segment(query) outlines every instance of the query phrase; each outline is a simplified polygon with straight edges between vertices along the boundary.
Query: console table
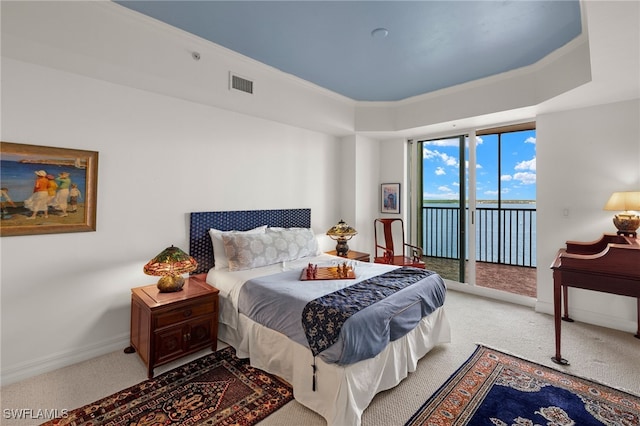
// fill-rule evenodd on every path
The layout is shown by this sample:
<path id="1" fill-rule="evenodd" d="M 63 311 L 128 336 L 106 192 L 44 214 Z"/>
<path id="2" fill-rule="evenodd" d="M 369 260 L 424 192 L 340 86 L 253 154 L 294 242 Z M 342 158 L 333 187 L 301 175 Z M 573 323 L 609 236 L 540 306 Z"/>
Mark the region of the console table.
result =
<path id="1" fill-rule="evenodd" d="M 637 298 L 638 312 L 637 324 L 639 328 L 634 336 L 640 339 L 640 243 L 636 238 L 628 236 L 605 234 L 598 240 L 591 242 L 583 242 L 567 241 L 565 249 L 560 249 L 552 265 L 554 285 L 554 316 L 556 353 L 552 360 L 557 364 L 567 365 L 568 361 L 561 356 L 561 320 L 572 321 L 568 313 L 568 287 L 572 287 L 633 297 Z M 564 299 L 564 316 L 561 317 L 562 299 Z"/>

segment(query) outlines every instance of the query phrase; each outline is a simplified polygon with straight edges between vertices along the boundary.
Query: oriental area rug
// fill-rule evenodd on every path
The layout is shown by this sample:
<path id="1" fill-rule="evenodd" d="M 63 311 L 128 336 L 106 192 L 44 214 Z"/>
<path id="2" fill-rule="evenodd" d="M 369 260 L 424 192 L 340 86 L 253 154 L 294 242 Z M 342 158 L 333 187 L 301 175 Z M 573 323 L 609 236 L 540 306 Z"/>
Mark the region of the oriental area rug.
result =
<path id="1" fill-rule="evenodd" d="M 238 425 L 254 425 L 293 399 L 292 390 L 288 382 L 250 366 L 247 360 L 240 360 L 234 354 L 234 348 L 228 347 L 223 349 L 95 402 L 69 412 L 67 416 L 45 423 L 45 425 L 164 425 L 213 425 L 217 426 Z"/>
<path id="2" fill-rule="evenodd" d="M 484 346 L 478 346 L 475 352 L 421 408 L 410 419 L 405 426 L 446 426 L 461 425 L 532 426 L 546 425 L 561 426 L 588 426 L 592 425 L 623 426 L 640 425 L 640 397 L 585 379 L 563 373 Z"/>

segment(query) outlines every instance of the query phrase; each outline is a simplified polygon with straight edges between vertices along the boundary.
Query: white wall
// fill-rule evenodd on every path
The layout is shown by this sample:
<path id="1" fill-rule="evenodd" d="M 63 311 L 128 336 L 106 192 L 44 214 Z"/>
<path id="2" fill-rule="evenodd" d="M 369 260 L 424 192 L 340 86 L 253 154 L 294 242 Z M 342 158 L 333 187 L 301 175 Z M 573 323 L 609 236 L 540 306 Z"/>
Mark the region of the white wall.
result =
<path id="1" fill-rule="evenodd" d="M 558 249 L 564 246 L 566 240 L 589 241 L 597 240 L 604 233 L 615 233 L 616 229 L 611 220 L 615 212 L 603 211 L 603 207 L 613 191 L 640 191 L 640 101 L 635 100 L 564 112 L 542 115 L 537 118 L 537 217 L 538 301 L 536 309 L 549 313 L 553 313 L 553 282 L 550 267 Z M 577 289 L 570 289 L 570 308 L 572 317 L 577 320 L 629 331 L 636 331 L 636 299 Z M 568 217 L 562 213 L 566 209 L 569 213 Z"/>
<path id="2" fill-rule="evenodd" d="M 352 195 L 355 201 L 356 211 L 355 222 L 359 235 L 353 239 L 353 248 L 370 254 L 372 259 L 374 255 L 373 222 L 375 218 L 379 216 L 380 191 L 379 180 L 380 171 L 386 166 L 381 163 L 380 141 L 374 140 L 357 134 L 355 156 L 352 162 L 352 166 L 355 170 L 355 180 L 356 184 Z"/>
<path id="3" fill-rule="evenodd" d="M 97 232 L 3 237 L 1 257 L 2 372 L 4 382 L 112 350 L 124 349 L 129 339 L 130 288 L 153 283 L 154 279 L 141 273 L 143 264 L 171 244 L 188 250 L 187 212 L 195 211 L 283 208 L 312 208 L 312 228 L 321 235 L 336 221 L 339 213 L 339 200 L 328 195 L 341 189 L 340 168 L 332 166 L 339 153 L 339 142 L 336 137 L 219 109 L 3 58 L 2 69 L 2 141 L 99 151 Z"/>
<path id="4" fill-rule="evenodd" d="M 379 186 L 378 182 L 380 171 L 383 166 L 380 162 L 380 141 L 360 135 L 354 135 L 341 138 L 338 156 L 333 163 L 340 175 L 339 186 L 335 192 L 324 194 L 327 198 L 339 199 L 339 217 L 357 230 L 358 234 L 351 239 L 348 243 L 350 249 L 367 253 L 373 256 L 374 251 L 373 230 L 373 221 L 378 215 Z M 401 157 L 398 161 L 402 162 Z"/>

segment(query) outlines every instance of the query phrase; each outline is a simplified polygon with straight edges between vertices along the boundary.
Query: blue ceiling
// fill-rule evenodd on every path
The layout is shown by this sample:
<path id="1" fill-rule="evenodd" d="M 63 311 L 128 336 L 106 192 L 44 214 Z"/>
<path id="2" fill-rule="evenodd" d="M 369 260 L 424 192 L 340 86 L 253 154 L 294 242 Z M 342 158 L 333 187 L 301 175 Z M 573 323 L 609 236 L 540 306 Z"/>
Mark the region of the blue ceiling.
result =
<path id="1" fill-rule="evenodd" d="M 509 71 L 535 63 L 582 33 L 579 0 L 497 1 L 200 1 L 140 0 L 116 2 L 122 5 L 342 95 L 358 101 L 396 101 Z"/>

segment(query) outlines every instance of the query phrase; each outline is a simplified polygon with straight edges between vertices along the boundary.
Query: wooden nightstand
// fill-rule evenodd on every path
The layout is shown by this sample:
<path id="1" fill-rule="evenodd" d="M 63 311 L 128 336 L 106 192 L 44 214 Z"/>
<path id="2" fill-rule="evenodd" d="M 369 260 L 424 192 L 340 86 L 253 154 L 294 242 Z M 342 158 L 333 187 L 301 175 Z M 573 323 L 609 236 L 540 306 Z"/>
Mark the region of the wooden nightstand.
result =
<path id="1" fill-rule="evenodd" d="M 219 290 L 209 285 L 199 276 L 190 276 L 185 282 L 183 289 L 177 292 L 160 293 L 155 284 L 132 289 L 131 310 L 131 346 L 124 350 L 128 353 L 137 352 L 148 368 L 148 377 L 152 378 L 155 367 L 169 362 L 202 349 L 210 345 L 214 352 L 217 348 L 218 314 L 218 296 Z"/>
<path id="2" fill-rule="evenodd" d="M 367 253 L 359 252 L 351 250 L 349 250 L 344 258 L 352 260 L 356 260 L 366 262 L 370 262 L 370 255 Z M 326 252 L 327 254 L 337 256 L 337 252 L 334 250 L 332 251 Z M 342 257 L 344 256 L 339 256 Z"/>

